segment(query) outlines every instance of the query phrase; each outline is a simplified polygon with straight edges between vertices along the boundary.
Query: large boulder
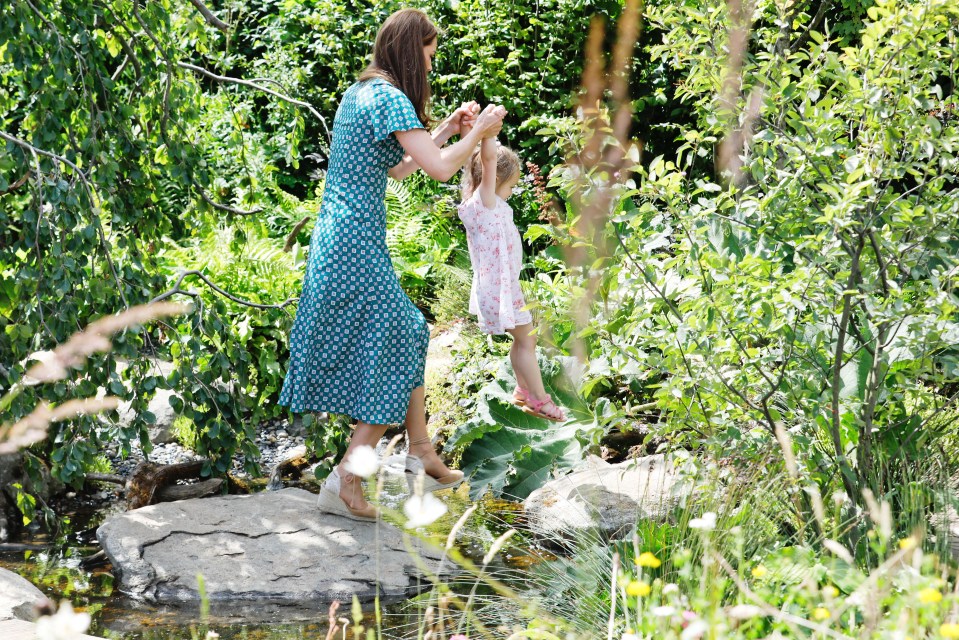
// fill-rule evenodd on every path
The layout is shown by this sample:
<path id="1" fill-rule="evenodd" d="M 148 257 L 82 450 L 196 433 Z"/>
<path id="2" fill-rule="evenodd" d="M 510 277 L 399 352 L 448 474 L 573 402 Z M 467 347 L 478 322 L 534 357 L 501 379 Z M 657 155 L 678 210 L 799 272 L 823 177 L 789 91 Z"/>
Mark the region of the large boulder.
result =
<path id="1" fill-rule="evenodd" d="M 200 599 L 196 575 L 202 574 L 210 601 L 232 606 L 253 601 L 296 604 L 350 600 L 354 594 L 362 601 L 371 601 L 378 593 L 383 600 L 403 599 L 419 591 L 423 582 L 416 563 L 423 560 L 432 572 L 438 569 L 439 551 L 413 540 L 409 542 L 419 558 L 410 555 L 402 532 L 390 524 L 362 522 L 320 512 L 315 507 L 316 496 L 302 489 L 291 488 L 245 496 L 230 496 L 158 504 L 121 514 L 106 521 L 96 534 L 119 579 L 119 589 L 131 597 L 157 603 L 196 603 Z"/>
<path id="2" fill-rule="evenodd" d="M 596 457 L 590 457 L 584 468 L 549 482 L 531 494 L 524 502 L 531 529 L 543 538 L 559 540 L 582 531 L 600 529 L 605 535 L 613 537 L 627 533 L 639 520 L 650 519 L 662 522 L 691 490 L 691 484 L 660 454 L 625 461 L 612 465 Z"/>
<path id="3" fill-rule="evenodd" d="M 157 388 L 149 402 L 147 410 L 155 416 L 155 421 L 148 429 L 150 441 L 154 444 L 163 444 L 174 442 L 175 438 L 172 427 L 178 415 L 170 403 L 170 399 L 176 394 L 170 389 Z M 119 418 L 119 424 L 126 429 L 133 423 L 136 413 L 129 402 L 121 402 L 118 408 Z M 154 359 L 151 364 L 153 374 L 161 377 L 168 378 L 175 368 L 173 363 L 157 359 Z M 126 362 L 120 361 L 117 365 L 118 372 L 122 372 L 128 366 Z"/>
<path id="4" fill-rule="evenodd" d="M 28 581 L 17 574 L 0 567 L 0 621 L 4 620 L 15 619 L 30 621 L 34 619 L 34 606 L 46 599 L 43 593 Z"/>

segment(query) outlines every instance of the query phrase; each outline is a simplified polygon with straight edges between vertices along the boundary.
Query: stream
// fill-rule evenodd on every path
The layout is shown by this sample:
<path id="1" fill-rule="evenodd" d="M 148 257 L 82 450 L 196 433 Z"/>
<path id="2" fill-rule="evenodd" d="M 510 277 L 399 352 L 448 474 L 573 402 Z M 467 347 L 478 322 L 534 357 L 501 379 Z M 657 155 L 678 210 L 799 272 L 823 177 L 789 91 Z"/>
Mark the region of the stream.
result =
<path id="1" fill-rule="evenodd" d="M 109 501 L 97 507 L 82 507 L 60 514 L 66 520 L 56 540 L 38 527 L 29 528 L 10 543 L 36 546 L 37 551 L 0 551 L 0 566 L 24 576 L 54 601 L 69 599 L 77 609 L 89 612 L 94 620 L 88 634 L 121 640 L 201 640 L 209 629 L 225 639 L 278 640 L 325 638 L 328 626 L 328 603 L 299 603 L 291 606 L 251 604 L 238 608 L 211 603 L 209 615 L 202 616 L 198 607 L 155 606 L 130 599 L 116 590 L 109 564 L 85 570 L 80 560 L 99 551 L 94 531 L 110 515 L 124 509 L 120 501 Z M 459 547 L 466 557 L 479 564 L 494 539 L 513 525 L 522 530 L 522 507 L 515 503 L 485 498 L 458 536 Z M 528 570 L 552 556 L 537 547 L 530 538 L 520 532 L 490 567 L 491 575 L 521 592 Z M 383 607 L 381 622 L 383 638 L 417 638 L 427 604 L 437 604 L 435 597 L 428 603 L 426 594 Z M 481 583 L 474 597 L 479 615 L 489 624 L 509 624 L 517 619 L 519 605 L 494 596 L 491 589 Z M 465 486 L 458 491 L 440 494 L 450 511 L 429 529 L 441 538 L 440 544 L 461 514 L 471 505 Z M 400 510 L 408 492 L 403 478 L 387 474 L 380 500 L 388 506 Z M 448 583 L 453 593 L 467 597 L 476 580 L 470 574 Z M 284 483 L 318 493 L 320 485 L 309 472 L 301 480 Z M 350 602 L 342 605 L 337 616 L 350 618 Z"/>

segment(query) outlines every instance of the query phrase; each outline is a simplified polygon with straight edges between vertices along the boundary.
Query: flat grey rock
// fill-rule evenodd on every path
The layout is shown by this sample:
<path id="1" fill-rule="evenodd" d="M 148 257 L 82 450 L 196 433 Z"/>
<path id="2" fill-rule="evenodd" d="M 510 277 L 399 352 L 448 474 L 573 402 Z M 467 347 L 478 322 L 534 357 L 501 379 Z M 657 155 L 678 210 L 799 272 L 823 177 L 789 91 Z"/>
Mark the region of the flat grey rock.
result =
<path id="1" fill-rule="evenodd" d="M 383 600 L 403 599 L 422 589 L 416 561 L 424 562 L 431 572 L 437 570 L 441 552 L 412 538 L 405 542 L 403 532 L 388 523 L 362 522 L 320 512 L 315 507 L 316 495 L 301 489 L 291 488 L 245 496 L 229 496 L 156 504 L 110 518 L 96 532 L 101 545 L 112 562 L 122 592 L 134 598 L 163 604 L 198 603 L 197 575 L 201 573 L 211 602 L 327 603 L 335 599 L 349 602 L 354 594 L 362 601 L 371 601 L 378 591 Z M 407 544 L 418 554 L 418 560 L 407 551 Z"/>
<path id="2" fill-rule="evenodd" d="M 681 499 L 691 491 L 691 484 L 672 468 L 662 455 L 653 455 L 611 465 L 596 457 L 590 457 L 584 468 L 549 482 L 531 494 L 524 502 L 531 529 L 540 536 L 559 540 L 577 532 L 598 529 L 610 537 L 625 534 L 640 520 L 665 520 Z"/>
<path id="3" fill-rule="evenodd" d="M 17 574 L 0 567 L 0 620 L 18 619 L 32 622 L 34 618 L 34 605 L 46 599 L 43 593 L 31 583 Z"/>

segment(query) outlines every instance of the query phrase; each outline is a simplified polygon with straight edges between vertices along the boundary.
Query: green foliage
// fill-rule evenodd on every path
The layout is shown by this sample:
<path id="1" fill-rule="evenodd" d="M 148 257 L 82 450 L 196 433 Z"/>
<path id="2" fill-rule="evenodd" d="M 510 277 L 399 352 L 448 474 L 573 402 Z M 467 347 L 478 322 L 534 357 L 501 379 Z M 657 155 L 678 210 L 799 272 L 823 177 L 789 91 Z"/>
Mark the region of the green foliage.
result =
<path id="1" fill-rule="evenodd" d="M 265 77 L 279 82 L 293 94 L 304 96 L 324 114 L 333 114 L 343 92 L 367 64 L 377 29 L 391 12 L 409 6 L 424 9 L 442 30 L 433 76 L 434 113 L 443 116 L 464 101 L 501 102 L 510 112 L 505 129 L 505 140 L 518 148 L 529 148 L 529 159 L 549 167 L 557 161 L 547 154 L 548 143 L 532 135 L 544 118 L 568 112 L 579 81 L 587 24 L 594 14 L 615 20 L 622 4 L 617 0 L 581 0 L 573 3 L 556 0 L 525 0 L 503 3 L 469 1 L 423 0 L 411 3 L 334 0 L 269 0 L 265 2 L 239 2 L 237 29 L 232 51 L 216 55 L 223 68 L 239 70 L 246 77 Z M 324 138 L 319 123 L 309 122 L 304 133 L 305 149 Z"/>
<path id="2" fill-rule="evenodd" d="M 307 434 L 305 443 L 309 450 L 318 456 L 325 456 L 315 468 L 314 472 L 317 480 L 323 480 L 331 471 L 346 449 L 347 440 L 352 430 L 352 425 L 347 417 L 335 415 L 330 417 L 326 420 L 318 420 L 315 414 L 309 413 L 302 416 Z"/>
<path id="3" fill-rule="evenodd" d="M 189 450 L 194 451 L 197 447 L 198 434 L 193 422 L 182 416 L 176 418 L 171 426 L 171 432 L 175 440 L 182 446 Z"/>
<path id="4" fill-rule="evenodd" d="M 810 33 L 807 49 L 783 53 L 773 5 L 752 33 L 742 72 L 744 94 L 717 106 L 727 72 L 715 62 L 716 48 L 728 46 L 726 5 L 670 5 L 651 8 L 650 19 L 667 37 L 650 51 L 655 58 L 686 76 L 675 97 L 696 107 L 697 125 L 680 127 L 677 152 L 635 167 L 636 179 L 622 188 L 599 243 L 576 236 L 578 210 L 568 212 L 568 226 L 531 228 L 527 236 L 548 237 L 559 244 L 587 246 L 587 268 L 574 270 L 545 256 L 538 260 L 551 270 L 534 280 L 540 312 L 561 348 L 583 348 L 603 388 L 640 382 L 662 414 L 653 429 L 676 445 L 755 457 L 780 444 L 777 429 L 789 435 L 802 482 L 818 486 L 824 496 L 841 489 L 862 506 L 865 488 L 890 499 L 906 521 L 920 521 L 924 513 L 941 509 L 942 498 L 899 491 L 915 480 L 905 469 L 928 464 L 929 444 L 953 426 L 936 422 L 952 404 L 959 368 L 954 346 L 959 333 L 956 238 L 959 234 L 959 126 L 941 115 L 956 78 L 956 8 L 950 3 L 880 4 L 870 8 L 860 48 L 841 48 L 820 33 Z M 726 162 L 714 153 L 751 104 L 758 105 L 750 141 Z M 590 277 L 597 292 L 585 327 L 570 326 L 570 306 L 579 301 Z M 550 182 L 572 201 L 580 182 L 572 166 L 555 169 Z M 584 142 L 572 135 L 563 142 L 575 153 Z M 607 179 L 598 171 L 588 186 Z M 810 504 L 793 505 L 808 515 Z"/>
<path id="5" fill-rule="evenodd" d="M 288 204 L 271 183 L 276 157 L 297 156 L 296 131 L 303 127 L 300 112 L 285 102 L 255 103 L 250 90 L 233 86 L 208 92 L 194 72 L 178 66 L 180 51 L 206 53 L 218 46 L 220 36 L 195 11 L 160 2 L 142 6 L 121 0 L 93 6 L 54 1 L 6 4 L 0 12 L 0 82 L 11 89 L 0 96 L 0 126 L 6 146 L 0 157 L 0 234 L 0 324 L 6 339 L 0 342 L 0 361 L 18 364 L 28 353 L 60 343 L 90 320 L 154 298 L 170 288 L 180 268 L 211 267 L 208 260 L 173 264 L 168 246 L 197 247 L 203 234 L 218 231 L 232 237 L 230 250 L 208 258 L 238 257 L 250 227 L 223 228 L 231 214 L 207 203 L 243 208 L 265 205 L 282 213 Z M 115 339 L 113 353 L 96 359 L 83 378 L 32 388 L 18 397 L 5 418 L 19 419 L 42 399 L 57 404 L 70 398 L 95 396 L 99 387 L 131 401 L 136 418 L 125 428 L 90 417 L 56 425 L 51 435 L 54 474 L 76 484 L 104 441 L 118 441 L 126 453 L 135 439 L 149 451 L 147 428 L 154 418 L 145 408 L 156 388 L 169 385 L 177 390 L 176 404 L 195 421 L 201 435 L 199 449 L 213 457 L 211 470 L 224 471 L 238 448 L 252 465 L 256 453 L 245 418 L 277 410 L 265 402 L 283 377 L 278 360 L 288 325 L 284 312 L 247 314 L 189 278 L 186 292 L 203 302 L 192 316 L 150 331 L 130 330 Z M 251 254 L 222 266 L 220 286 L 239 295 L 254 294 L 272 305 L 275 295 L 292 295 L 298 275 L 283 273 L 275 248 L 259 243 Z M 181 367 L 167 381 L 143 359 L 146 354 L 175 358 Z M 14 385 L 23 375 L 22 363 L 2 370 L 4 386 Z M 215 234 L 206 243 L 219 251 L 227 241 Z M 133 363 L 121 373 L 115 362 L 121 358 Z M 265 241 L 266 235 L 257 229 L 253 237 Z"/>
<path id="6" fill-rule="evenodd" d="M 415 303 L 422 307 L 427 306 L 430 297 L 435 290 L 437 277 L 457 245 L 463 234 L 454 235 L 450 217 L 451 208 L 443 197 L 428 200 L 428 196 L 422 188 L 415 190 L 405 183 L 389 179 L 387 186 L 386 198 L 387 212 L 387 243 L 394 268 L 405 291 Z"/>

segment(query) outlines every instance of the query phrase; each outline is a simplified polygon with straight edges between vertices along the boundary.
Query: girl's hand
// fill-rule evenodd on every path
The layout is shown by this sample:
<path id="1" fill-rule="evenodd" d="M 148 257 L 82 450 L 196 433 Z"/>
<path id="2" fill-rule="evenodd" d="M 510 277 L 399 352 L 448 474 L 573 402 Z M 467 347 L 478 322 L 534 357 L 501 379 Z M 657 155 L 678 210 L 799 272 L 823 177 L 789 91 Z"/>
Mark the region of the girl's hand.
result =
<path id="1" fill-rule="evenodd" d="M 507 112 L 501 105 L 490 104 L 477 116 L 474 126 L 481 133 L 481 138 L 491 138 L 497 136 L 502 127 L 503 119 Z"/>

